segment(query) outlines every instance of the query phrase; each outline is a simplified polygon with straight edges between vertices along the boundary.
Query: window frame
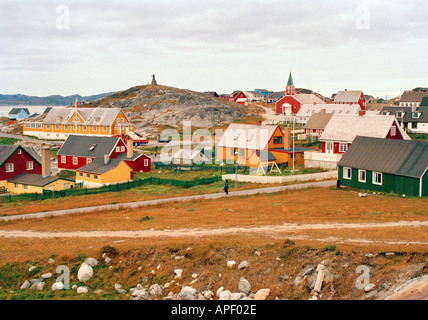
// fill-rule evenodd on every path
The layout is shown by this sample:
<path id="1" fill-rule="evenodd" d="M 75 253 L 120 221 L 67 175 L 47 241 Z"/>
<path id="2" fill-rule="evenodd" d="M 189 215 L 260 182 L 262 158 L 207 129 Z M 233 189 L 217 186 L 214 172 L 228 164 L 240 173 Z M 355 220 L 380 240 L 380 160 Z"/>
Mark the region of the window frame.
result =
<path id="1" fill-rule="evenodd" d="M 26 164 L 26 170 L 32 170 L 34 169 L 34 165 L 33 161 L 27 161 Z"/>
<path id="2" fill-rule="evenodd" d="M 364 183 L 366 183 L 367 179 L 367 174 L 366 170 L 360 169 L 358 171 L 358 181 Z M 364 179 L 362 179 L 361 174 L 364 174 Z"/>
<path id="3" fill-rule="evenodd" d="M 381 172 L 377 172 L 373 171 L 372 174 L 372 183 L 375 185 L 383 185 L 383 173 Z M 380 182 L 378 181 L 377 177 L 380 177 Z"/>
<path id="4" fill-rule="evenodd" d="M 5 169 L 7 174 L 8 173 L 14 172 L 14 163 L 6 163 Z"/>
<path id="5" fill-rule="evenodd" d="M 352 168 L 348 167 L 343 167 L 343 173 L 342 171 L 343 177 L 343 179 L 350 180 L 352 180 Z M 347 173 L 345 176 L 345 172 Z"/>

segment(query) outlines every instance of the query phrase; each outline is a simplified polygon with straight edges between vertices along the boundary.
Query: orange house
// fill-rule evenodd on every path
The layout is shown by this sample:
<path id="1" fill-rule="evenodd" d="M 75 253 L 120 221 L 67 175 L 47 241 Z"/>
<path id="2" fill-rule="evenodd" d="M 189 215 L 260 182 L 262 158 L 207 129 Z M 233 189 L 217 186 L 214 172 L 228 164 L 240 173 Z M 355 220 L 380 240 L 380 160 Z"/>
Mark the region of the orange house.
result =
<path id="1" fill-rule="evenodd" d="M 296 165 L 300 164 L 304 164 L 304 151 L 315 151 L 315 149 L 299 147 L 291 147 L 290 137 L 291 129 L 288 127 L 283 130 L 278 126 L 266 125 L 257 125 L 241 124 L 231 123 L 219 141 L 216 150 L 216 156 L 217 162 L 224 162 L 227 164 L 232 164 L 236 162 L 242 165 L 246 165 L 252 168 L 258 168 L 262 163 L 263 167 L 269 163 L 281 164 L 286 163 L 290 165 L 294 159 Z"/>
<path id="2" fill-rule="evenodd" d="M 43 121 L 35 122 L 28 121 L 24 123 L 23 134 L 34 136 L 44 139 L 66 139 L 69 135 L 102 136 L 125 135 L 134 131 L 134 127 L 126 116 L 122 109 L 118 108 L 88 108 L 54 107 L 49 112 Z"/>

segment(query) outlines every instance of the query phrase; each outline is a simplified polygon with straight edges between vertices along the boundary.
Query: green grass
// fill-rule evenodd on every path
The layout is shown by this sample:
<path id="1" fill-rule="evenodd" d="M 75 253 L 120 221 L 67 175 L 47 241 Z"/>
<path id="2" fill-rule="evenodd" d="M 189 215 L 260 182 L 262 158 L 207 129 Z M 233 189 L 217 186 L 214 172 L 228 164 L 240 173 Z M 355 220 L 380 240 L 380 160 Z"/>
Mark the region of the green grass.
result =
<path id="1" fill-rule="evenodd" d="M 16 143 L 17 142 L 22 141 L 19 139 L 4 137 L 0 137 L 0 144 L 5 144 L 12 145 Z"/>

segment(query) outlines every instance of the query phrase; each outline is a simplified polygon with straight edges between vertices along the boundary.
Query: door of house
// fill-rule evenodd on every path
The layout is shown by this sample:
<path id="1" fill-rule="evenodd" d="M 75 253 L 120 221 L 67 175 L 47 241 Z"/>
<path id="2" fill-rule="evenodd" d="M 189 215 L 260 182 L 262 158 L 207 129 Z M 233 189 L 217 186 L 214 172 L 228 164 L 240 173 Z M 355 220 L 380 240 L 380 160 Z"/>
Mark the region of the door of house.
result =
<path id="1" fill-rule="evenodd" d="M 326 145 L 326 153 L 329 154 L 333 154 L 333 146 L 334 146 L 333 142 L 327 142 Z"/>

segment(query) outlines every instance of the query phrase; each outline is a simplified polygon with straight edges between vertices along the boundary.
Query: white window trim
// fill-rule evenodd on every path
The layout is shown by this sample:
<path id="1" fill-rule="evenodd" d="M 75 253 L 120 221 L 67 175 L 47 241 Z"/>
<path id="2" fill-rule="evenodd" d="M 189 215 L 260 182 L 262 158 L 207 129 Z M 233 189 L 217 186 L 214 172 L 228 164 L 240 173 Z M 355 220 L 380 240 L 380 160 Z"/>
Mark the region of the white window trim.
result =
<path id="1" fill-rule="evenodd" d="M 90 164 L 92 162 L 92 158 L 87 158 L 86 160 L 86 164 Z"/>
<path id="2" fill-rule="evenodd" d="M 348 149 L 348 144 L 346 143 L 339 143 L 339 152 L 343 152 L 343 153 L 347 151 Z"/>
<path id="3" fill-rule="evenodd" d="M 343 178 L 349 180 L 353 179 L 352 178 L 352 168 L 348 167 L 343 167 Z M 348 175 L 349 172 L 349 177 Z M 346 172 L 346 176 L 345 174 Z"/>
<path id="4" fill-rule="evenodd" d="M 366 183 L 367 178 L 367 174 L 366 170 L 359 169 L 358 172 L 358 181 L 361 182 Z M 361 173 L 364 172 L 364 179 L 365 177 L 364 181 L 362 178 L 361 180 Z"/>
<path id="5" fill-rule="evenodd" d="M 26 170 L 33 170 L 33 161 L 27 161 L 26 164 Z"/>
<path id="6" fill-rule="evenodd" d="M 383 174 L 380 172 L 372 172 L 372 183 L 376 185 L 382 185 L 383 183 Z M 380 175 L 380 182 L 376 182 L 376 176 L 377 174 Z"/>
<path id="7" fill-rule="evenodd" d="M 14 172 L 14 164 L 12 163 L 6 163 L 6 171 L 7 173 Z"/>
<path id="8" fill-rule="evenodd" d="M 78 164 L 78 160 L 77 157 L 73 157 L 73 165 L 77 165 Z"/>
<path id="9" fill-rule="evenodd" d="M 61 156 L 61 163 L 66 163 L 66 156 Z"/>
<path id="10" fill-rule="evenodd" d="M 391 136 L 396 136 L 396 126 L 392 126 L 391 129 L 390 134 L 391 132 Z"/>
<path id="11" fill-rule="evenodd" d="M 145 159 L 144 162 L 144 166 L 148 166 L 149 162 L 148 159 Z"/>

